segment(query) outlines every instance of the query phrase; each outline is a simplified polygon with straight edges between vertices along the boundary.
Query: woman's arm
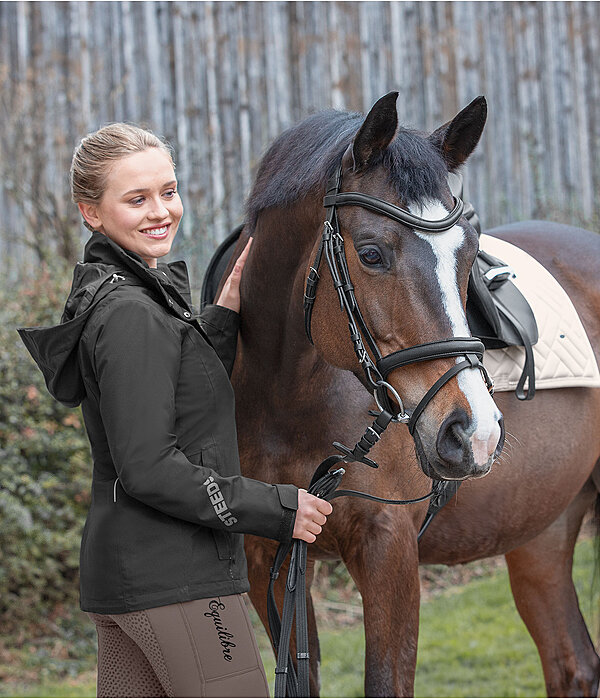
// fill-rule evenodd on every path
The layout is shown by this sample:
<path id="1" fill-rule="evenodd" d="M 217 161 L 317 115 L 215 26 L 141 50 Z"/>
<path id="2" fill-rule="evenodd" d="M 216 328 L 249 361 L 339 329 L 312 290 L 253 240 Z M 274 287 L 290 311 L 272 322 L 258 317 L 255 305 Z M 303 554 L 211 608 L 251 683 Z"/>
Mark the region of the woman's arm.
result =
<path id="1" fill-rule="evenodd" d="M 240 314 L 227 307 L 215 304 L 208 304 L 197 317 L 199 322 L 209 338 L 219 358 L 227 371 L 229 377 L 231 377 L 236 354 L 238 332 L 240 321 Z"/>
<path id="2" fill-rule="evenodd" d="M 288 541 L 292 535 L 298 501 L 298 489 L 292 485 L 272 485 L 241 476 L 224 477 L 211 468 L 190 461 L 178 447 L 175 431 L 175 399 L 181 353 L 180 337 L 161 309 L 139 300 L 114 299 L 93 338 L 93 354 L 100 396 L 100 410 L 113 462 L 123 488 L 131 496 L 170 515 L 214 528 L 257 535 L 281 541 Z"/>

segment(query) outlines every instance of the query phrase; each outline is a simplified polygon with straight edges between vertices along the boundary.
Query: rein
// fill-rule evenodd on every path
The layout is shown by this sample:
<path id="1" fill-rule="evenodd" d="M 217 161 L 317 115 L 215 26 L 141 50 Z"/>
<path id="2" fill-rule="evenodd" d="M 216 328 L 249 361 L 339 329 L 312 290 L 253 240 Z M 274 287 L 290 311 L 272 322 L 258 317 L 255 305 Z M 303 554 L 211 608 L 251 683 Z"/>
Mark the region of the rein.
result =
<path id="1" fill-rule="evenodd" d="M 337 215 L 337 207 L 350 205 L 361 206 L 413 228 L 436 234 L 451 229 L 463 214 L 464 203 L 455 196 L 453 210 L 441 220 L 426 220 L 379 198 L 357 192 L 341 192 L 342 168 L 341 163 L 328 182 L 323 203 L 327 213 L 320 245 L 307 279 L 304 297 L 305 330 L 311 343 L 311 317 L 319 275 L 318 271 L 324 253 L 342 309 L 346 311 L 351 339 L 357 356 L 380 412 L 370 410 L 368 414 L 377 417 L 352 449 L 335 440 L 332 445 L 343 454 L 332 455 L 323 460 L 314 473 L 307 492 L 327 500 L 347 495 L 392 505 L 406 505 L 430 500 L 430 506 L 418 535 L 419 540 L 436 513 L 456 492 L 459 482 L 433 480 L 431 491 L 425 495 L 414 499 L 392 500 L 357 491 L 337 489 L 345 472 L 343 467 L 333 468 L 340 463 L 360 462 L 373 468 L 378 468 L 378 464 L 366 456 L 391 422 L 405 423 L 413 435 L 418 419 L 429 402 L 446 383 L 464 369 L 480 369 L 489 391 L 493 394 L 493 384 L 482 363 L 484 344 L 477 338 L 451 338 L 409 347 L 383 356 L 367 327 L 358 305 L 350 277 Z M 275 697 L 309 697 L 309 660 L 306 592 L 307 542 L 295 539 L 278 547 L 270 575 L 267 604 L 268 619 L 273 643 L 277 653 Z M 392 370 L 410 364 L 449 357 L 464 358 L 441 376 L 426 393 L 411 413 L 406 412 L 402 400 L 387 378 Z M 274 583 L 291 548 L 291 555 L 281 619 L 275 602 Z M 294 611 L 296 616 L 297 675 L 289 650 Z M 366 349 L 365 342 L 375 358 L 374 363 Z M 388 391 L 393 394 L 396 405 L 391 401 Z"/>

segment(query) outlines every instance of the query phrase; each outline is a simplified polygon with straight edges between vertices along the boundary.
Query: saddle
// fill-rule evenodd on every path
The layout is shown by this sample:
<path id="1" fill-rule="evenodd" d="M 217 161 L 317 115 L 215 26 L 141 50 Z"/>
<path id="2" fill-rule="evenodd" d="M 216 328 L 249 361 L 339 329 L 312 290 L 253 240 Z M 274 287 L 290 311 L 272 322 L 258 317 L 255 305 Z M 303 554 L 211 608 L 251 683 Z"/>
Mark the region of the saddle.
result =
<path id="1" fill-rule="evenodd" d="M 479 249 L 470 274 L 466 309 L 468 325 L 473 335 L 482 341 L 486 350 L 517 346 L 525 347 L 525 362 L 515 393 L 520 400 L 531 400 L 535 393 L 535 367 L 532 347 L 538 340 L 538 330 L 536 320 L 528 302 L 511 280 L 515 273 L 501 260 Z M 240 224 L 220 244 L 209 262 L 202 285 L 201 308 L 213 302 L 220 281 L 226 269 L 244 225 Z M 481 229 L 479 219 L 472 205 L 465 202 L 464 214 L 480 235 Z M 457 174 L 449 174 L 448 179 L 452 193 L 462 199 L 462 177 Z"/>

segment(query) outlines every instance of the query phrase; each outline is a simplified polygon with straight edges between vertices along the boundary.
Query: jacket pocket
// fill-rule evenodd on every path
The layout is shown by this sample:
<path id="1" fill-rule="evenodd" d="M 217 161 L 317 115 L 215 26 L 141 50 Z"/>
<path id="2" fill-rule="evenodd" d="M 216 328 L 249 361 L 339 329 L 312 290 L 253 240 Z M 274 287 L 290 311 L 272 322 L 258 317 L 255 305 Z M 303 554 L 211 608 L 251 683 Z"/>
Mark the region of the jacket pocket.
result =
<path id="1" fill-rule="evenodd" d="M 213 441 L 188 457 L 189 461 L 198 466 L 204 466 L 214 470 L 217 466 L 217 446 Z"/>
<path id="2" fill-rule="evenodd" d="M 215 543 L 219 559 L 224 560 L 232 559 L 233 555 L 231 536 L 228 532 L 211 528 L 211 530 Z"/>

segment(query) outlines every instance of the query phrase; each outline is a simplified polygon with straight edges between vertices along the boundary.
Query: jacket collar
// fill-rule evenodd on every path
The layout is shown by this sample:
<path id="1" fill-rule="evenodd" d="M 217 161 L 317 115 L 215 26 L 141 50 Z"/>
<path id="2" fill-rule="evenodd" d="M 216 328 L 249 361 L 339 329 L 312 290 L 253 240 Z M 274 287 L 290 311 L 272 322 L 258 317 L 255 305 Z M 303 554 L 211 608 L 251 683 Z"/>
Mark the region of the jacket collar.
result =
<path id="1" fill-rule="evenodd" d="M 99 231 L 94 231 L 85 246 L 83 263 L 99 263 L 111 265 L 131 271 L 142 284 L 158 291 L 171 308 L 188 319 L 184 312 L 189 313 L 192 309 L 191 295 L 187 267 L 183 260 L 176 261 L 169 263 L 158 263 L 156 268 L 151 268 L 139 254 L 123 248 Z"/>

